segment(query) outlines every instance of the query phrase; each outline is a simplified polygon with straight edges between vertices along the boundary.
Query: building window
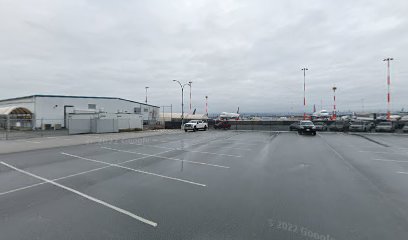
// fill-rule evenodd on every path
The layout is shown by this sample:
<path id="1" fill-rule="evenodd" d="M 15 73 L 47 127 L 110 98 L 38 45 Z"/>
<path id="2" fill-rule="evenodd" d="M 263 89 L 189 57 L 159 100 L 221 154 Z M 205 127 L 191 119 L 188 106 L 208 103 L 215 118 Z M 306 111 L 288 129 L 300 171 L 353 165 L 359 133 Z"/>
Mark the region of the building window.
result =
<path id="1" fill-rule="evenodd" d="M 149 109 L 148 108 L 144 108 L 144 112 L 148 112 Z"/>
<path id="2" fill-rule="evenodd" d="M 135 115 L 136 114 L 140 114 L 141 112 L 141 108 L 139 107 L 140 108 L 135 107 L 134 110 Z"/>
<path id="3" fill-rule="evenodd" d="M 88 109 L 96 109 L 96 104 L 88 104 Z"/>

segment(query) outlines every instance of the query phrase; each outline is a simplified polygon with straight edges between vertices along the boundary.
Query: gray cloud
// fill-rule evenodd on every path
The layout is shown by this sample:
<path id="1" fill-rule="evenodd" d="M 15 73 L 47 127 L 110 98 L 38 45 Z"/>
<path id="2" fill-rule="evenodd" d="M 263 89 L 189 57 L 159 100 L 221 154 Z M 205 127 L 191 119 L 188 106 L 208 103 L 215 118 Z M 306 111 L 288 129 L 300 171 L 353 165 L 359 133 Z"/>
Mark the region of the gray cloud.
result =
<path id="1" fill-rule="evenodd" d="M 404 67 L 408 61 L 408 17 L 408 2 L 400 0 L 378 2 L 368 1 L 326 1 L 322 0 L 302 1 L 177 1 L 89 1 L 83 0 L 61 1 L 50 0 L 34 1 L 22 0 L 18 1 L 0 0 L 0 80 L 2 87 L 1 98 L 6 98 L 37 93 L 79 95 L 116 96 L 140 101 L 144 100 L 144 86 L 149 86 L 149 102 L 158 105 L 174 104 L 176 112 L 180 104 L 180 88 L 170 80 L 193 81 L 193 104 L 201 113 L 204 109 L 204 96 L 209 95 L 210 112 L 235 111 L 238 105 L 242 111 L 302 111 L 303 83 L 301 68 L 307 65 L 307 100 L 309 110 L 315 104 L 330 109 L 332 102 L 331 87 L 335 84 L 338 88 L 338 106 L 340 110 L 360 110 L 363 97 L 367 109 L 385 109 L 386 69 L 382 58 L 390 56 L 396 59 L 392 64 L 392 79 L 393 109 L 408 108 L 408 71 Z"/>

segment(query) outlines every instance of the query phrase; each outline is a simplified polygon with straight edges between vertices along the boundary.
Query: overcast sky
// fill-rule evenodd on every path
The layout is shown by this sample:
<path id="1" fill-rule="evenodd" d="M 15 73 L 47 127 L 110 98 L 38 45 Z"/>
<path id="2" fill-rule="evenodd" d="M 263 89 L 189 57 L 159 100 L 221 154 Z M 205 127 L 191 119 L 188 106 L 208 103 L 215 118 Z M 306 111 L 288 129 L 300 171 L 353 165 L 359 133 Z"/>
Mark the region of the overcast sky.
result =
<path id="1" fill-rule="evenodd" d="M 303 111 L 303 75 L 301 68 L 305 66 L 309 68 L 306 76 L 307 102 L 310 111 L 315 103 L 318 108 L 332 109 L 332 85 L 337 85 L 338 109 L 343 110 L 361 110 L 363 101 L 366 109 L 386 109 L 386 63 L 381 60 L 386 57 L 396 58 L 391 64 L 392 92 L 392 105 L 394 109 L 408 108 L 408 0 L 363 1 L 353 0 L 332 1 L 326 0 L 293 1 L 251 0 L 241 1 L 163 0 L 129 1 L 91 0 L 0 0 L 0 99 L 35 94 L 52 94 L 120 97 L 138 101 L 145 101 L 145 86 L 149 86 L 149 103 L 160 106 L 173 104 L 175 111 L 180 111 L 181 89 L 171 79 L 176 79 L 185 82 L 192 81 L 193 108 L 200 112 L 204 111 L 205 95 L 209 96 L 209 112 L 235 111 L 239 105 L 241 112 L 262 112 Z M 186 88 L 185 100 L 188 109 L 188 90 Z"/>

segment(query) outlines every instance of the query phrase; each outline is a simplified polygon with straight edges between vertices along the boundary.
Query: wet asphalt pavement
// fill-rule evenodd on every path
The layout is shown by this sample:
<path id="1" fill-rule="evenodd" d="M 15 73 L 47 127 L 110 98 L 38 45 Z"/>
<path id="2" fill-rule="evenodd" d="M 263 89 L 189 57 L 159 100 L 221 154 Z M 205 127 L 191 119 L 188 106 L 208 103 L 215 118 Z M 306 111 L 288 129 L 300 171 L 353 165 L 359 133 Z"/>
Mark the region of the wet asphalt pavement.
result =
<path id="1" fill-rule="evenodd" d="M 300 136 L 293 132 L 254 132 L 214 131 L 184 133 L 143 138 L 0 155 L 0 239 L 247 239 L 408 239 L 408 137 L 385 134 L 366 134 L 362 136 L 339 133 L 321 133 L 316 136 Z"/>

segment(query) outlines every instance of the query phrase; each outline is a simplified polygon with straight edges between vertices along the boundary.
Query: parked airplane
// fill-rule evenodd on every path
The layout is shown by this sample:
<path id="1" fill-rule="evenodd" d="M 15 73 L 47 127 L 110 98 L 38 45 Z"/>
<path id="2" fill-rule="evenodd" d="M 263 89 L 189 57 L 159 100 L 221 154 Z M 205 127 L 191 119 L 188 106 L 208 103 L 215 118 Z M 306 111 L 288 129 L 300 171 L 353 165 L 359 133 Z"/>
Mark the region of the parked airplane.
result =
<path id="1" fill-rule="evenodd" d="M 324 118 L 328 118 L 330 117 L 330 113 L 326 110 L 321 110 L 317 112 L 315 112 L 313 113 L 313 117 Z"/>
<path id="2" fill-rule="evenodd" d="M 221 120 L 239 120 L 240 116 L 239 111 L 239 106 L 237 112 L 238 113 L 233 113 L 223 112 L 219 115 L 218 119 Z"/>

